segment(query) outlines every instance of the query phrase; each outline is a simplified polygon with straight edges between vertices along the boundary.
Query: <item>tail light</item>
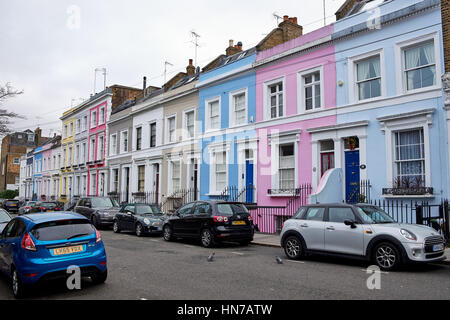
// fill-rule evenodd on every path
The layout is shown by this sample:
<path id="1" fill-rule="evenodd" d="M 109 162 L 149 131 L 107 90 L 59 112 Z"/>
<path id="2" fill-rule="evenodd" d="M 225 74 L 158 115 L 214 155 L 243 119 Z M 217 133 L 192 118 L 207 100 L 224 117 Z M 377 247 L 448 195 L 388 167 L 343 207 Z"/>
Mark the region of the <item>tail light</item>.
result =
<path id="1" fill-rule="evenodd" d="M 33 251 L 37 251 L 36 247 L 33 240 L 28 232 L 26 232 L 23 238 L 21 245 L 25 250 Z"/>
<path id="2" fill-rule="evenodd" d="M 214 222 L 219 223 L 223 223 L 221 222 L 227 223 L 228 221 L 228 217 L 220 216 L 214 216 L 213 218 Z"/>
<path id="3" fill-rule="evenodd" d="M 98 243 L 102 241 L 101 235 L 99 231 L 94 227 L 95 228 L 96 236 L 96 243 Z"/>
<path id="4" fill-rule="evenodd" d="M 44 207 L 40 207 L 40 210 L 45 210 L 47 208 Z"/>
<path id="5" fill-rule="evenodd" d="M 248 222 L 249 220 L 250 222 L 254 220 L 253 219 L 250 215 L 248 218 Z"/>
<path id="6" fill-rule="evenodd" d="M 61 209 L 59 207 L 55 207 L 54 209 L 55 211 L 59 211 Z"/>
<path id="7" fill-rule="evenodd" d="M 26 210 L 30 210 L 31 208 L 31 206 L 26 206 L 25 208 Z"/>

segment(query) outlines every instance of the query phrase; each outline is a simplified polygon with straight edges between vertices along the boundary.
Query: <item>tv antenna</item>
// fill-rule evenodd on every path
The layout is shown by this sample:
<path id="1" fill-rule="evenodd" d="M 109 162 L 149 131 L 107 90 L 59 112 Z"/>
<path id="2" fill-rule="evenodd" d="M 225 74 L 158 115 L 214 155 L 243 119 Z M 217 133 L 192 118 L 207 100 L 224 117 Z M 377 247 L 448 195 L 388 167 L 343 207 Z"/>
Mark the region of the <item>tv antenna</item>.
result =
<path id="1" fill-rule="evenodd" d="M 190 32 L 192 37 L 196 39 L 194 40 L 189 41 L 194 44 L 195 48 L 195 55 L 194 66 L 197 67 L 197 50 L 200 46 L 201 47 L 198 43 L 198 38 L 202 37 L 193 30 L 191 31 Z"/>
<path id="2" fill-rule="evenodd" d="M 277 27 L 279 24 L 279 20 L 281 20 L 284 18 L 282 17 L 275 12 L 272 14 L 273 18 L 277 20 Z"/>
<path id="3" fill-rule="evenodd" d="M 169 63 L 171 62 L 165 61 L 164 64 L 164 86 L 166 85 L 166 81 L 167 69 L 168 64 L 169 66 L 173 66 L 173 64 Z"/>
<path id="4" fill-rule="evenodd" d="M 104 73 L 102 73 L 104 77 L 104 89 L 106 89 L 106 78 L 107 72 L 106 68 L 97 68 L 95 69 L 94 80 L 94 92 L 93 92 L 95 96 L 96 90 L 96 82 L 97 72 L 101 71 Z"/>

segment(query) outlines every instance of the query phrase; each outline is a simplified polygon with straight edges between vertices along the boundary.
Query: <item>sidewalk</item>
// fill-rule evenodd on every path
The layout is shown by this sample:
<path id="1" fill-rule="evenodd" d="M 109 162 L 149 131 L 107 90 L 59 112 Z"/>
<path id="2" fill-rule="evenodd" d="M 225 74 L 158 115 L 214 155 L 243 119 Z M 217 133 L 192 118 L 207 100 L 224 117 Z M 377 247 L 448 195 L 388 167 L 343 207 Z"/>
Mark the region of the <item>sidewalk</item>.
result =
<path id="1" fill-rule="evenodd" d="M 257 245 L 264 246 L 281 248 L 280 242 L 280 238 L 278 234 L 273 235 L 271 234 L 255 233 L 254 238 L 252 244 Z M 450 264 L 450 248 L 445 249 L 445 255 L 448 258 L 440 263 Z"/>

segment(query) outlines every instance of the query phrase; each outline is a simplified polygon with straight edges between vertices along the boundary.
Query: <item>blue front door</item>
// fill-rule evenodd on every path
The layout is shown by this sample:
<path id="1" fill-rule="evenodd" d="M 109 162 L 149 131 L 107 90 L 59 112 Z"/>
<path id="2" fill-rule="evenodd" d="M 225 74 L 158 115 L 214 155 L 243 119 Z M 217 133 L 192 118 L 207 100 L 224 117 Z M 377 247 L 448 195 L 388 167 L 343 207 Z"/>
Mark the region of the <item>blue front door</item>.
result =
<path id="1" fill-rule="evenodd" d="M 254 188 L 253 179 L 253 170 L 254 166 L 253 161 L 247 160 L 246 163 L 246 202 L 249 203 L 253 203 L 254 199 L 253 200 L 254 191 L 253 193 Z"/>
<path id="2" fill-rule="evenodd" d="M 359 158 L 359 151 L 349 151 L 345 153 L 345 172 L 346 198 L 346 202 L 351 203 L 357 203 L 357 196 L 359 192 L 360 171 Z"/>

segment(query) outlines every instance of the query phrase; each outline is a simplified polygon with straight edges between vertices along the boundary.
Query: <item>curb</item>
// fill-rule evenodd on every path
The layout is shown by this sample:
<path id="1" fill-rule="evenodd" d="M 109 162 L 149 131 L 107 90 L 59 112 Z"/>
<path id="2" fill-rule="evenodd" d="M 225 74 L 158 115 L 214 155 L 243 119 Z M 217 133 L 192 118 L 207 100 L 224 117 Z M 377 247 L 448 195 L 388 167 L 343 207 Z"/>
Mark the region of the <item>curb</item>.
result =
<path id="1" fill-rule="evenodd" d="M 273 244 L 269 243 L 257 242 L 251 242 L 251 244 L 261 246 L 270 247 L 277 248 L 281 248 L 281 245 Z"/>

